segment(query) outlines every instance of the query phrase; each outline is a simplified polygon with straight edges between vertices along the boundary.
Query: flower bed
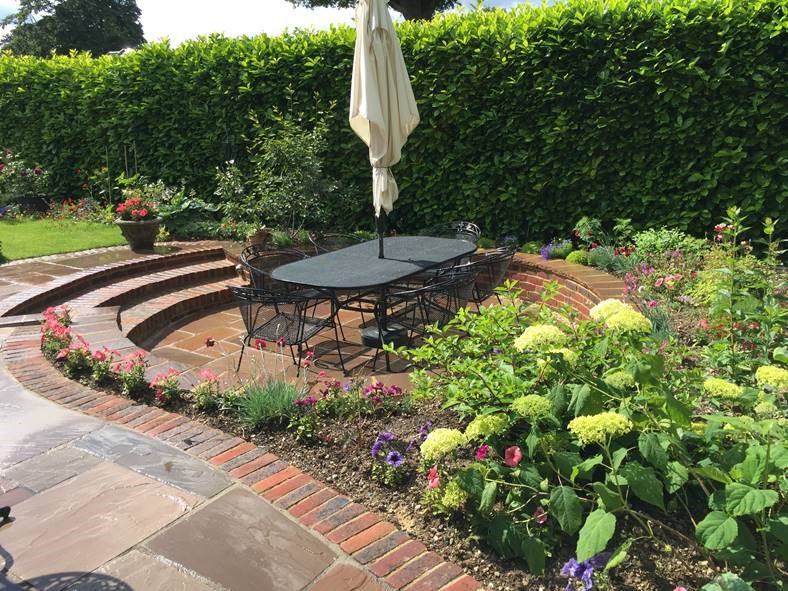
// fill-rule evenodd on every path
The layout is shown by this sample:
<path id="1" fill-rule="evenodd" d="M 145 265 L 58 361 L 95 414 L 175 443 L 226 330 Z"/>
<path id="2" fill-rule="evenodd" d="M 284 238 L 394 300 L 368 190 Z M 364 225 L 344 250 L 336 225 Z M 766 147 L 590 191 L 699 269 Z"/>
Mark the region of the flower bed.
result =
<path id="1" fill-rule="evenodd" d="M 505 304 L 460 313 L 451 325 L 415 350 L 400 352 L 416 366 L 411 394 L 381 383 L 337 382 L 314 372 L 309 352 L 303 361 L 307 374 L 298 384 L 288 383 L 261 363 L 259 380 L 227 392 L 209 372 L 189 391 L 182 391 L 174 369 L 146 382 L 144 354 L 119 359 L 113 351 L 94 351 L 70 329 L 67 309 L 48 309 L 42 329 L 42 350 L 68 374 L 150 400 L 251 439 L 396 522 L 445 557 L 462 565 L 475 577 L 498 588 L 637 589 L 699 588 L 717 575 L 720 581 L 705 584 L 704 591 L 768 585 L 784 576 L 786 512 L 785 396 L 788 389 L 788 358 L 782 345 L 787 316 L 769 302 L 780 294 L 778 285 L 766 282 L 745 308 L 735 292 L 727 309 L 697 309 L 713 316 L 705 339 L 681 338 L 662 332 L 647 304 L 639 311 L 616 299 L 595 305 L 586 321 L 571 307 L 551 308 L 558 286 L 549 283 L 537 303 L 527 303 L 511 282 L 500 292 Z M 736 322 L 758 322 L 745 334 Z M 285 346 L 260 342 L 255 347 Z"/>

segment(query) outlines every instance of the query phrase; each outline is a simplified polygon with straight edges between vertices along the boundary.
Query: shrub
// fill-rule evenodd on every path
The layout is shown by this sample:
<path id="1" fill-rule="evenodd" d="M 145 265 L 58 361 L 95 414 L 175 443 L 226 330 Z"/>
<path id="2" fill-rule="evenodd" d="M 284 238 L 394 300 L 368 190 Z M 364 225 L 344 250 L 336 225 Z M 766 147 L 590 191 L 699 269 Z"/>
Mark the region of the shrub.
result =
<path id="1" fill-rule="evenodd" d="M 650 229 L 635 233 L 632 239 L 638 252 L 644 255 L 650 254 L 661 255 L 673 252 L 680 252 L 685 255 L 698 255 L 707 249 L 707 242 L 702 239 L 694 238 L 679 230 L 664 228 Z"/>
<path id="2" fill-rule="evenodd" d="M 637 226 L 669 225 L 683 230 L 708 226 L 731 202 L 747 197 L 746 213 L 779 216 L 787 194 L 782 162 L 787 152 L 783 123 L 786 95 L 783 0 L 726 3 L 715 0 L 571 0 L 550 6 L 444 14 L 428 22 L 403 22 L 397 28 L 422 117 L 394 171 L 402 193 L 393 220 L 401 232 L 460 218 L 478 222 L 492 236 L 513 233 L 525 240 L 568 234 L 573 224 L 566 212 L 581 211 L 599 219 L 631 218 Z M 347 125 L 347 107 L 355 34 L 348 26 L 328 31 L 233 39 L 214 36 L 171 47 L 153 42 L 125 56 L 30 58 L 0 57 L 0 138 L 35 160 L 46 162 L 59 195 L 72 196 L 84 180 L 74 170 L 124 170 L 124 154 L 133 146 L 140 173 L 176 186 L 183 180 L 203 198 L 213 194 L 215 168 L 233 157 L 246 174 L 253 168 L 247 149 L 256 136 L 254 116 L 262 127 L 279 127 L 277 111 L 307 130 L 322 122 L 330 141 L 321 155 L 325 175 L 345 187 L 327 207 L 345 228 L 371 224 L 368 150 Z"/>
<path id="3" fill-rule="evenodd" d="M 302 395 L 302 391 L 295 385 L 289 382 L 274 380 L 269 380 L 261 383 L 254 383 L 246 387 L 244 394 L 239 400 L 239 415 L 242 421 L 253 428 L 259 428 L 272 423 L 285 423 L 294 413 L 296 409 L 295 403 Z"/>
<path id="4" fill-rule="evenodd" d="M 555 240 L 557 241 L 552 241 L 542 247 L 539 252 L 542 257 L 547 260 L 552 259 L 565 259 L 568 254 L 572 251 L 572 243 L 568 240 Z"/>
<path id="5" fill-rule="evenodd" d="M 584 250 L 576 250 L 569 253 L 566 257 L 567 262 L 576 264 L 587 265 L 589 261 L 588 252 Z"/>

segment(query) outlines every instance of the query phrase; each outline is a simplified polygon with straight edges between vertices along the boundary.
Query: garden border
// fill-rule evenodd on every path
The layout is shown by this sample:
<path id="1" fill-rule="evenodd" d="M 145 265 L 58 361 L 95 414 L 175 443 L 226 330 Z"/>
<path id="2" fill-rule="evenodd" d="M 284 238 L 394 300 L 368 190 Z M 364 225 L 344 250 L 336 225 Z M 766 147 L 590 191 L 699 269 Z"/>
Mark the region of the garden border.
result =
<path id="1" fill-rule="evenodd" d="M 455 564 L 448 562 L 380 516 L 277 457 L 266 449 L 187 417 L 117 395 L 95 390 L 65 377 L 44 356 L 41 350 L 38 327 L 17 327 L 5 341 L 2 352 L 4 364 L 9 374 L 28 390 L 66 407 L 134 430 L 165 442 L 228 473 L 236 483 L 242 483 L 330 543 L 336 545 L 378 581 L 402 591 L 474 591 L 482 588 L 481 584 Z"/>

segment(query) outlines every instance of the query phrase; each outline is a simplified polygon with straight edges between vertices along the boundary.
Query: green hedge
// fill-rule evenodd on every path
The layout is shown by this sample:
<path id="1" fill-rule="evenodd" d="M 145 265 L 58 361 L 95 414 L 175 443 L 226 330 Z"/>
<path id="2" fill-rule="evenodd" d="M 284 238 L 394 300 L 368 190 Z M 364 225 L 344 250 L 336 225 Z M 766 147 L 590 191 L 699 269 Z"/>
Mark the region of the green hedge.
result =
<path id="1" fill-rule="evenodd" d="M 608 219 L 627 215 L 642 225 L 667 224 L 703 233 L 730 204 L 741 204 L 748 214 L 780 215 L 788 192 L 787 82 L 786 0 L 624 0 L 607 2 L 576 0 L 549 7 L 443 15 L 428 23 L 404 22 L 398 28 L 422 118 L 395 171 L 401 190 L 397 223 L 403 231 L 450 219 L 473 219 L 493 234 L 514 233 L 524 238 L 567 232 L 582 213 Z M 115 172 L 134 147 L 141 173 L 173 183 L 181 179 L 210 197 L 215 167 L 231 157 L 245 163 L 245 138 L 250 132 L 250 112 L 271 121 L 274 108 L 308 122 L 324 119 L 331 133 L 325 168 L 357 197 L 358 208 L 343 213 L 349 225 L 369 223 L 371 178 L 365 149 L 346 124 L 354 35 L 349 27 L 326 32 L 237 39 L 214 37 L 186 43 L 174 50 L 159 42 L 123 57 L 0 58 L 0 141 L 49 166 L 61 193 L 75 193 L 81 181 L 74 169 L 90 170 L 103 164 L 107 155 Z"/>

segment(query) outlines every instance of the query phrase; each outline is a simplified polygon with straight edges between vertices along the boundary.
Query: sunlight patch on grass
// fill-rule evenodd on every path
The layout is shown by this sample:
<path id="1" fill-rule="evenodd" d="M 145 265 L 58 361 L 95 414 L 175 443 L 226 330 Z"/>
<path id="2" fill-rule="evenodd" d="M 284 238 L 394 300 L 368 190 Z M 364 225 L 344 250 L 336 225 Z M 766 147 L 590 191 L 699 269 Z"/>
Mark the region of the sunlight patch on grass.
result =
<path id="1" fill-rule="evenodd" d="M 113 225 L 79 221 L 43 219 L 26 219 L 0 219 L 0 239 L 3 255 L 10 260 L 14 260 L 51 254 L 79 251 L 94 248 L 119 245 L 125 242 L 118 227 Z"/>

